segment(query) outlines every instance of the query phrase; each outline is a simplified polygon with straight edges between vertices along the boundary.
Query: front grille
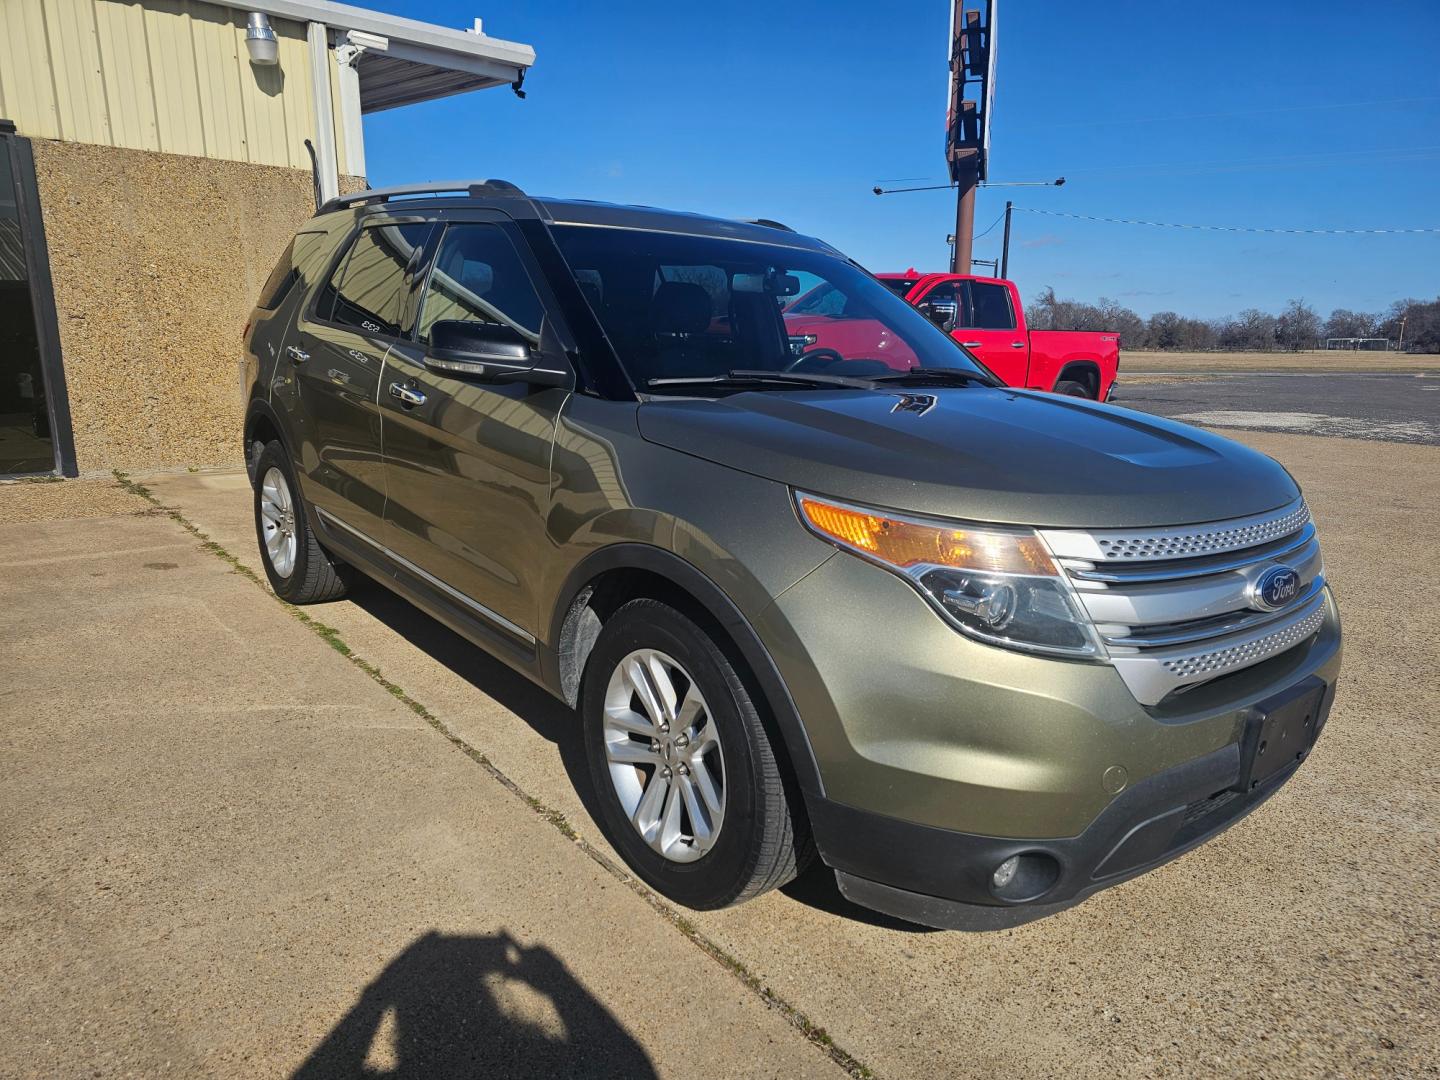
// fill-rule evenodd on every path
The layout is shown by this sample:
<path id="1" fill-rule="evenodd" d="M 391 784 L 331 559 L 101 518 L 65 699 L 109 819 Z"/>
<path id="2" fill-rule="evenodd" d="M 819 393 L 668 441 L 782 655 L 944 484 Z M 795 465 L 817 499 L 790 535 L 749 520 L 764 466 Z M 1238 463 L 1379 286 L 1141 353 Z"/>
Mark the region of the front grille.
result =
<path id="1" fill-rule="evenodd" d="M 1046 530 L 1042 532 L 1105 643 L 1113 664 L 1140 703 L 1158 705 L 1167 695 L 1278 656 L 1313 636 L 1323 625 L 1327 601 L 1322 559 L 1307 506 L 1299 500 L 1267 514 L 1183 528 L 1139 530 Z M 1280 564 L 1296 569 L 1301 583 L 1295 597 L 1280 610 L 1265 610 L 1254 595 L 1255 582 L 1267 568 Z"/>
<path id="2" fill-rule="evenodd" d="M 1280 652 L 1318 632 L 1325 616 L 1322 608 L 1318 608 L 1299 622 L 1260 638 L 1241 644 L 1201 654 L 1163 661 L 1164 668 L 1176 675 L 1183 678 L 1199 675 L 1211 676 L 1233 669 L 1247 666 Z"/>
<path id="3" fill-rule="evenodd" d="M 1310 520 L 1308 507 L 1301 502 L 1278 516 L 1263 515 L 1231 522 L 1189 528 L 1093 533 L 1100 560 L 1163 560 L 1213 554 L 1257 546 L 1296 532 Z"/>

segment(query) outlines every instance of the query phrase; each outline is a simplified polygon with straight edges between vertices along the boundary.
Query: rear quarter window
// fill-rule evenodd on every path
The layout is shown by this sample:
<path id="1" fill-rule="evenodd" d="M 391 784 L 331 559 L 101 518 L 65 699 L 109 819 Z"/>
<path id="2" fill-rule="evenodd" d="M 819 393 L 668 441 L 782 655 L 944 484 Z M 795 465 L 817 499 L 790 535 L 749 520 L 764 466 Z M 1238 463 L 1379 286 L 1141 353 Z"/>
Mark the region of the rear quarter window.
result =
<path id="1" fill-rule="evenodd" d="M 267 310 L 273 310 L 281 304 L 297 283 L 313 281 L 328 248 L 326 232 L 301 232 L 296 234 L 288 244 L 262 287 L 257 307 Z"/>

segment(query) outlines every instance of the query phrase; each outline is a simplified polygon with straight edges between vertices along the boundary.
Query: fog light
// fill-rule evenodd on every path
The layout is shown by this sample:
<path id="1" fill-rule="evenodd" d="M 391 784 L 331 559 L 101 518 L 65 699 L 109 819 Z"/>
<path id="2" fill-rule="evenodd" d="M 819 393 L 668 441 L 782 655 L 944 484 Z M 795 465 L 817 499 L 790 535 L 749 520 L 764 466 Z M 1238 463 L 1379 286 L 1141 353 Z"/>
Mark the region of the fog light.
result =
<path id="1" fill-rule="evenodd" d="M 1008 858 L 997 867 L 992 876 L 992 882 L 997 890 L 1004 889 L 1013 879 L 1019 867 L 1020 858 L 1018 855 Z"/>
<path id="2" fill-rule="evenodd" d="M 1014 903 L 1023 903 L 1037 900 L 1052 889 L 1059 879 L 1061 871 L 1060 865 L 1054 857 L 1045 852 L 1031 851 L 1009 857 L 997 866 L 992 874 L 992 893 L 999 899 Z"/>

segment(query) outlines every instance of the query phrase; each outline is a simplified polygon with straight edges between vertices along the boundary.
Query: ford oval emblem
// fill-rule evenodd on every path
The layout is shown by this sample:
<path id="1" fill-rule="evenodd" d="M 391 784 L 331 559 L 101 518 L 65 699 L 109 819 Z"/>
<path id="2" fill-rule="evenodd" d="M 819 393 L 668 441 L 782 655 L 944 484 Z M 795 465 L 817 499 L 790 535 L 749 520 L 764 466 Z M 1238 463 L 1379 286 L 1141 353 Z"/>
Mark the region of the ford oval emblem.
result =
<path id="1" fill-rule="evenodd" d="M 1265 610 L 1276 610 L 1293 601 L 1300 591 L 1300 577 L 1297 571 L 1291 567 L 1282 565 L 1268 567 L 1255 581 L 1250 590 L 1250 599 L 1253 606 Z"/>

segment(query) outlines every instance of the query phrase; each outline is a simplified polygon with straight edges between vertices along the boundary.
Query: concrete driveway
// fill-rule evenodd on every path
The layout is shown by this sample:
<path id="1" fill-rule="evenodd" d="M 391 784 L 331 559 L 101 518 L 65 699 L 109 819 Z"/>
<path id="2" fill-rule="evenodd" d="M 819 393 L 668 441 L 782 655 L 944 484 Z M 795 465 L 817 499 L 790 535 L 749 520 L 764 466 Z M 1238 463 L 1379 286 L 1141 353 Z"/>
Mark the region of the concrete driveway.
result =
<path id="1" fill-rule="evenodd" d="M 622 882 L 398 698 L 169 517 L 108 481 L 0 488 L 0 603 L 5 629 L 0 682 L 0 1076 L 114 1077 L 845 1076 L 828 1055 Z M 187 479 L 186 485 L 229 513 L 244 501 L 233 476 Z"/>
<path id="2" fill-rule="evenodd" d="M 581 1041 L 614 1048 L 595 1068 L 644 1068 L 676 1076 L 872 1070 L 877 1076 L 1435 1075 L 1440 1057 L 1440 858 L 1435 715 L 1440 703 L 1440 587 L 1426 555 L 1440 526 L 1440 447 L 1245 433 L 1242 439 L 1282 459 L 1308 490 L 1349 633 L 1343 685 L 1324 739 L 1294 782 L 1235 829 L 1179 861 L 1051 919 L 991 936 L 925 932 L 848 906 L 823 871 L 741 908 L 701 915 L 650 902 L 604 864 L 613 859 L 584 807 L 588 794 L 571 714 L 528 684 L 376 585 L 308 614 L 329 628 L 322 638 L 224 559 L 258 569 L 247 485 L 241 472 L 145 477 L 155 499 L 209 538 L 213 550 L 166 516 L 0 527 L 8 611 L 19 611 L 22 647 L 0 662 L 15 693 L 6 698 L 1 977 L 23 992 L 0 1027 L 0 1070 L 51 1072 L 92 1065 L 102 1072 L 291 1072 L 307 1059 L 347 1076 L 327 1047 L 362 1048 L 412 1076 L 423 1051 L 457 1074 L 474 1062 L 477 1028 L 512 1050 L 497 1076 L 535 1052 L 566 1073 Z M 474 990 L 501 979 L 511 996 Z"/>

